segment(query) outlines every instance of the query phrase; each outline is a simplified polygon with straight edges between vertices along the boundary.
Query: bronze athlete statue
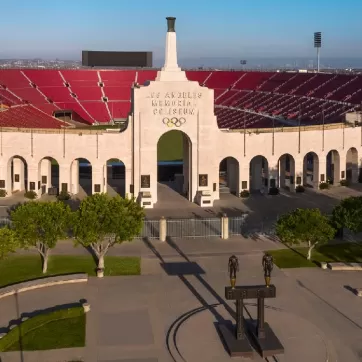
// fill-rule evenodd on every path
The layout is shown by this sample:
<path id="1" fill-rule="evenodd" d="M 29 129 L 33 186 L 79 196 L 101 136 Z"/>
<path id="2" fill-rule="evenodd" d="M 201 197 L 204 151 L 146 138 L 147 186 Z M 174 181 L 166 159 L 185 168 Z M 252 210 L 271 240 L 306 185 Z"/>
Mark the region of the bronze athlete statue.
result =
<path id="1" fill-rule="evenodd" d="M 266 253 L 263 257 L 262 260 L 262 264 L 264 271 L 264 276 L 266 285 L 268 288 L 270 284 L 271 274 L 271 273 L 273 269 L 273 258 L 270 254 Z"/>
<path id="2" fill-rule="evenodd" d="M 236 272 L 239 271 L 239 265 L 238 258 L 234 255 L 232 255 L 229 259 L 228 266 L 228 270 L 230 278 L 230 283 L 233 290 L 235 288 L 236 280 Z"/>

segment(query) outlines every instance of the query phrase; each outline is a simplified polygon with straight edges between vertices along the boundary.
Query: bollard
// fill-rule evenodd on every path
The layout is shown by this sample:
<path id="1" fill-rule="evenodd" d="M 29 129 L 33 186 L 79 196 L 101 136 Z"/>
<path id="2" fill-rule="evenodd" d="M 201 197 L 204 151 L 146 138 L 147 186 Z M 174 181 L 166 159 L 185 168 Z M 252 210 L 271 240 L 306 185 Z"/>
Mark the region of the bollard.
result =
<path id="1" fill-rule="evenodd" d="M 159 222 L 159 239 L 161 242 L 165 242 L 166 241 L 167 231 L 167 224 L 166 219 L 162 216 Z"/>
<path id="2" fill-rule="evenodd" d="M 227 215 L 225 214 L 224 213 L 221 219 L 221 226 L 222 234 L 221 236 L 224 240 L 229 238 L 229 219 Z"/>

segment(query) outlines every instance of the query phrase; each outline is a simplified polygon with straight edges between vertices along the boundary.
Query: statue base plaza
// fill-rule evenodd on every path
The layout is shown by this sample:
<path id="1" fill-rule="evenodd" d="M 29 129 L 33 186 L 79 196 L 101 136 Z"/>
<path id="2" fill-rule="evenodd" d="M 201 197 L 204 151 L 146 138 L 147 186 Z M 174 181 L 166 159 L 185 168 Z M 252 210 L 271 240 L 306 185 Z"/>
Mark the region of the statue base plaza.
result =
<path id="1" fill-rule="evenodd" d="M 59 163 L 59 188 L 74 194 L 79 193 L 79 159 L 86 158 L 92 165 L 91 193 L 107 192 L 107 160 L 117 158 L 125 164 L 125 194 L 136 197 L 143 206 L 151 208 L 158 202 L 157 173 L 157 147 L 160 137 L 171 130 L 183 132 L 183 175 L 176 176 L 181 179 L 182 193 L 191 202 L 195 202 L 204 207 L 211 207 L 219 197 L 219 165 L 228 156 L 227 167 L 229 189 L 237 195 L 243 190 L 288 186 L 293 191 L 296 185 L 305 183 L 307 178 L 305 156 L 312 151 L 314 156 L 313 185 L 327 179 L 327 153 L 334 151 L 332 156 L 334 183 L 346 178 L 346 166 L 349 162 L 348 153 L 353 148 L 353 158 L 357 166 L 353 171 L 352 179 L 356 182 L 358 178 L 358 153 L 362 151 L 362 135 L 360 127 L 345 127 L 340 124 L 304 127 L 289 127 L 284 129 L 265 129 L 260 133 L 249 130 L 231 131 L 219 129 L 214 111 L 214 90 L 201 86 L 196 82 L 187 80 L 185 72 L 178 67 L 177 60 L 176 33 L 173 27 L 169 25 L 166 40 L 165 65 L 159 72 L 156 80 L 132 87 L 132 107 L 125 130 L 121 132 L 108 132 L 104 130 L 85 130 L 69 129 L 59 130 L 2 128 L 0 140 L 0 188 L 6 190 L 8 197 L 15 190 L 33 190 L 39 194 L 51 187 L 51 163 L 49 158 L 53 158 Z M 285 173 L 285 158 L 287 154 L 290 164 L 287 177 Z"/>

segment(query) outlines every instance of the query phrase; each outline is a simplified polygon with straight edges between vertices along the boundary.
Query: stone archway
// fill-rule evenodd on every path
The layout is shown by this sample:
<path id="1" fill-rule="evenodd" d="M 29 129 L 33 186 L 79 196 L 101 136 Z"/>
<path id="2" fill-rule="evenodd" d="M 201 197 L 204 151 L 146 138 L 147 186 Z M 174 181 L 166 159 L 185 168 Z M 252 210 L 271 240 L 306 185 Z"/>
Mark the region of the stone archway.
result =
<path id="1" fill-rule="evenodd" d="M 329 151 L 326 157 L 326 181 L 331 184 L 336 185 L 340 182 L 340 157 L 338 151 L 334 150 L 330 150 L 332 151 Z"/>
<path id="2" fill-rule="evenodd" d="M 172 130 L 163 134 L 159 139 L 157 143 L 157 181 L 162 189 L 168 188 L 183 196 L 190 201 L 194 201 L 192 199 L 192 143 L 188 135 L 182 131 L 176 130 Z M 157 190 L 162 193 L 161 189 Z"/>
<path id="3" fill-rule="evenodd" d="M 28 191 L 28 165 L 26 160 L 22 156 L 16 155 L 9 159 L 7 166 L 7 172 L 6 189 L 8 189 L 9 194 L 13 193 L 17 191 Z"/>
<path id="4" fill-rule="evenodd" d="M 303 163 L 303 185 L 307 187 L 309 187 L 318 188 L 319 182 L 319 159 L 318 155 L 314 152 L 309 152 L 304 156 Z"/>
<path id="5" fill-rule="evenodd" d="M 359 173 L 358 156 L 358 152 L 356 148 L 352 147 L 347 151 L 346 158 L 346 180 L 350 183 L 358 183 Z"/>
<path id="6" fill-rule="evenodd" d="M 40 181 L 41 189 L 41 194 L 48 193 L 50 188 L 56 189 L 56 192 L 60 192 L 59 187 L 59 164 L 55 158 L 46 156 L 39 161 L 38 170 L 38 180 Z"/>
<path id="7" fill-rule="evenodd" d="M 259 191 L 263 189 L 266 193 L 268 191 L 269 183 L 269 169 L 268 160 L 264 156 L 258 155 L 253 158 L 250 162 L 250 191 Z"/>
<path id="8" fill-rule="evenodd" d="M 70 167 L 70 181 L 71 179 L 70 188 L 70 193 L 76 195 L 74 194 L 78 194 L 82 197 L 87 196 L 92 194 L 92 165 L 88 159 L 82 158 L 78 158 L 73 160 Z"/>
<path id="9" fill-rule="evenodd" d="M 279 187 L 289 189 L 289 191 L 294 191 L 295 187 L 295 162 L 294 157 L 289 154 L 285 154 L 281 155 L 278 161 L 278 173 Z"/>
<path id="10" fill-rule="evenodd" d="M 108 194 L 112 196 L 119 195 L 124 198 L 126 196 L 125 185 L 126 180 L 125 169 L 125 165 L 120 159 L 116 158 L 112 158 L 107 160 L 106 165 L 106 169 L 104 173 L 105 177 L 106 190 Z"/>
<path id="11" fill-rule="evenodd" d="M 225 158 L 220 162 L 219 167 L 219 191 L 220 195 L 230 193 L 238 196 L 240 191 L 239 186 L 240 188 L 239 181 L 239 161 L 235 158 L 230 156 Z"/>

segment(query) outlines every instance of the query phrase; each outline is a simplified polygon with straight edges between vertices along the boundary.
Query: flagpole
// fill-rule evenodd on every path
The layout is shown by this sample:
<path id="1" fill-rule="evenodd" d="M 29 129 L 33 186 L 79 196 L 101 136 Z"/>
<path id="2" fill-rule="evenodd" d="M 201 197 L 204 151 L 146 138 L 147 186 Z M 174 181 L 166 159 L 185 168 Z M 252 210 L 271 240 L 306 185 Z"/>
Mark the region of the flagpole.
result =
<path id="1" fill-rule="evenodd" d="M 302 113 L 301 109 L 301 105 L 299 105 L 298 123 L 298 153 L 300 153 L 301 141 L 301 111 Z"/>
<path id="2" fill-rule="evenodd" d="M 244 158 L 246 155 L 246 122 L 245 111 L 243 111 L 243 115 L 244 127 Z"/>
<path id="3" fill-rule="evenodd" d="M 324 105 L 322 105 L 322 120 L 323 124 L 322 135 L 323 139 L 322 137 L 322 151 L 324 151 L 324 141 L 325 121 L 324 116 L 325 118 L 324 111 Z"/>

